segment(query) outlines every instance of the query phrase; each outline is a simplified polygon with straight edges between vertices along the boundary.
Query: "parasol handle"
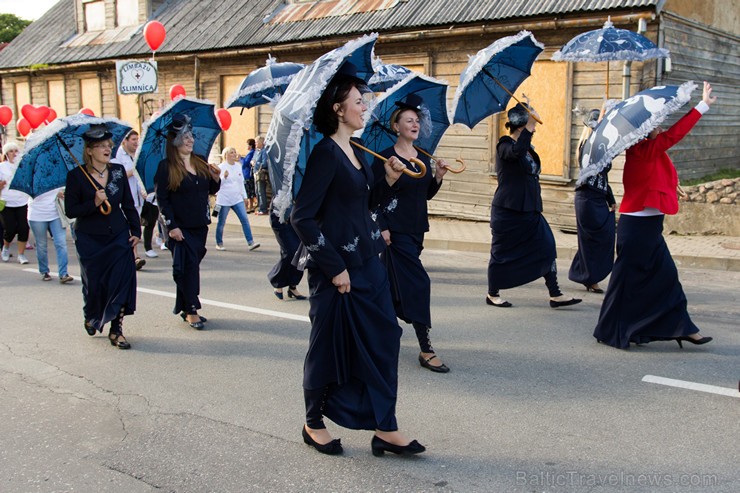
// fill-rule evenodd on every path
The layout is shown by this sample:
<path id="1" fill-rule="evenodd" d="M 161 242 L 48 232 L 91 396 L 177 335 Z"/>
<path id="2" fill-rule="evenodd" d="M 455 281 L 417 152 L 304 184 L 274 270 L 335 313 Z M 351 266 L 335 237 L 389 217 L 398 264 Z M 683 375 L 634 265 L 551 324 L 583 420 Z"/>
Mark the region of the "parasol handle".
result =
<path id="1" fill-rule="evenodd" d="M 455 161 L 461 164 L 461 168 L 452 168 L 448 166 L 445 168 L 450 172 L 456 174 L 463 172 L 466 168 L 465 162 L 461 159 L 456 159 Z M 415 149 L 423 154 L 436 161 L 438 161 L 438 159 L 418 146 L 414 146 Z"/>
<path id="2" fill-rule="evenodd" d="M 413 162 L 420 168 L 420 172 L 415 172 L 408 168 L 404 168 L 402 172 L 410 177 L 419 179 L 426 175 L 427 169 L 424 163 L 412 157 L 409 161 Z M 382 160 L 384 162 L 388 160 L 388 159 L 381 155 L 365 147 L 354 141 L 350 140 L 350 143 L 356 147 L 367 152 L 377 158 Z"/>
<path id="3" fill-rule="evenodd" d="M 101 189 L 94 181 L 85 168 L 78 160 L 64 140 L 57 134 L 56 135 L 57 139 L 61 142 L 64 148 L 68 151 L 70 155 L 73 159 L 78 167 L 82 170 L 84 176 L 85 176 L 96 191 Z M 100 210 L 101 214 L 108 216 L 112 211 L 111 205 L 107 199 L 98 207 Z"/>
<path id="4" fill-rule="evenodd" d="M 510 92 L 503 84 L 499 82 L 497 78 L 491 76 L 494 82 L 495 82 L 512 98 L 518 103 L 521 104 L 521 102 L 517 99 L 515 95 Z M 543 124 L 542 120 L 535 115 L 527 106 L 523 106 L 533 119 L 539 123 Z"/>

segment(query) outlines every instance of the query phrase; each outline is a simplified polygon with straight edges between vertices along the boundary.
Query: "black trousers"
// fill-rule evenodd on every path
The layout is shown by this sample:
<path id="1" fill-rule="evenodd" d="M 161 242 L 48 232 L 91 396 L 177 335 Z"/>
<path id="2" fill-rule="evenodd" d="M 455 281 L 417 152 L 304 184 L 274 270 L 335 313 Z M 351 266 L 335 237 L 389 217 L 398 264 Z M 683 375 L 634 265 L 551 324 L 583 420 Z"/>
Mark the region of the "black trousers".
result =
<path id="1" fill-rule="evenodd" d="M 27 219 L 27 204 L 20 207 L 5 207 L 1 213 L 4 224 L 3 240 L 9 243 L 12 242 L 16 235 L 18 236 L 18 242 L 24 243 L 28 241 L 30 228 Z"/>

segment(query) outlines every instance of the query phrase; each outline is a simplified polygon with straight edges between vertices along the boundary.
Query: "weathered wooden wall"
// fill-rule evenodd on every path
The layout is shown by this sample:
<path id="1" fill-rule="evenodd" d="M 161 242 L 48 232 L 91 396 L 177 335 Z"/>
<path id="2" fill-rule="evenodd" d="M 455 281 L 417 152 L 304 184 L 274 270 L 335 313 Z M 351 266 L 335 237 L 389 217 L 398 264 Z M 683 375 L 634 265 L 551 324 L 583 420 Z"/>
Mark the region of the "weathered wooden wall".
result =
<path id="1" fill-rule="evenodd" d="M 689 179 L 704 176 L 720 169 L 740 169 L 740 145 L 737 138 L 740 132 L 740 57 L 738 50 L 740 39 L 719 32 L 710 27 L 670 14 L 663 14 L 661 24 L 664 44 L 671 52 L 671 72 L 660 72 L 661 82 L 667 84 L 680 84 L 691 79 L 698 84 L 691 101 L 687 106 L 666 121 L 666 126 L 671 124 L 701 99 L 703 79 L 711 83 L 718 101 L 702 118 L 691 133 L 669 151 L 681 179 Z"/>

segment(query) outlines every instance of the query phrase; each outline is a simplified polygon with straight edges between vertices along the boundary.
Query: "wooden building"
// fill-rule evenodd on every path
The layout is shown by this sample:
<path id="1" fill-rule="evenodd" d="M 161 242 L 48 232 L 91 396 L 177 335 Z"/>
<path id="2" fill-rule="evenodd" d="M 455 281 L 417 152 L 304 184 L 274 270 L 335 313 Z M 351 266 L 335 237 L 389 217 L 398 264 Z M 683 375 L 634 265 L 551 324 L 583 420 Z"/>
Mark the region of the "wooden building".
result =
<path id="1" fill-rule="evenodd" d="M 62 0 L 0 52 L 0 104 L 10 105 L 16 116 L 24 103 L 48 104 L 62 117 L 86 106 L 98 115 L 115 116 L 138 126 L 169 99 L 170 85 L 182 84 L 190 96 L 209 99 L 222 107 L 247 73 L 263 65 L 269 54 L 281 61 L 309 62 L 346 41 L 367 32 L 379 32 L 375 52 L 385 63 L 398 63 L 448 82 L 450 101 L 468 57 L 498 38 L 529 29 L 546 48 L 518 93 L 527 93 L 545 122 L 533 141 L 543 159 L 542 183 L 545 212 L 554 227 L 574 228 L 573 187 L 579 170 L 574 156 L 582 123 L 570 111 L 576 105 L 599 108 L 605 95 L 606 64 L 552 62 L 550 56 L 576 34 L 601 27 L 609 16 L 616 27 L 641 31 L 658 45 L 671 50 L 671 62 L 610 63 L 610 97 L 615 99 L 658 84 L 678 84 L 688 80 L 711 80 L 721 101 L 671 153 L 682 178 L 701 176 L 714 170 L 740 167 L 738 138 L 740 107 L 740 0 L 564 0 L 557 2 L 459 0 L 453 4 L 444 0 Z M 503 130 L 503 118 L 494 115 L 472 129 L 453 124 L 444 137 L 436 154 L 448 158 L 464 158 L 469 171 L 445 179 L 444 187 L 430 205 L 431 213 L 486 221 L 496 184 L 494 169 L 495 145 Z M 136 96 L 117 95 L 115 60 L 146 60 L 152 56 L 142 36 L 143 25 L 154 18 L 165 24 L 168 37 L 156 55 L 159 68 L 159 92 Z M 231 110 L 234 124 L 215 144 L 214 157 L 223 146 L 232 145 L 244 152 L 246 139 L 267 132 L 272 110 L 265 106 L 247 111 Z M 612 177 L 618 195 L 622 160 L 618 157 Z M 6 131 L 21 141 L 12 122 Z M 691 105 L 701 96 L 697 90 Z"/>

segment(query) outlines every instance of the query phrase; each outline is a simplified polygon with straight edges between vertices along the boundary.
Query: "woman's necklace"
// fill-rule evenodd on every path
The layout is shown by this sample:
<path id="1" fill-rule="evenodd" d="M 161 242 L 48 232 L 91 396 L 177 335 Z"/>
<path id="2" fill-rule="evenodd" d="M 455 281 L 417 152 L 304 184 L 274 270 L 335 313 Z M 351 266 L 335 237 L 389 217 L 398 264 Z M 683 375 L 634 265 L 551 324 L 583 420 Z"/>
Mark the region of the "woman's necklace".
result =
<path id="1" fill-rule="evenodd" d="M 96 171 L 100 178 L 103 178 L 105 173 L 107 170 L 107 164 L 106 167 L 102 170 L 103 171 L 99 170 L 92 165 L 90 165 L 93 169 L 94 170 Z"/>

